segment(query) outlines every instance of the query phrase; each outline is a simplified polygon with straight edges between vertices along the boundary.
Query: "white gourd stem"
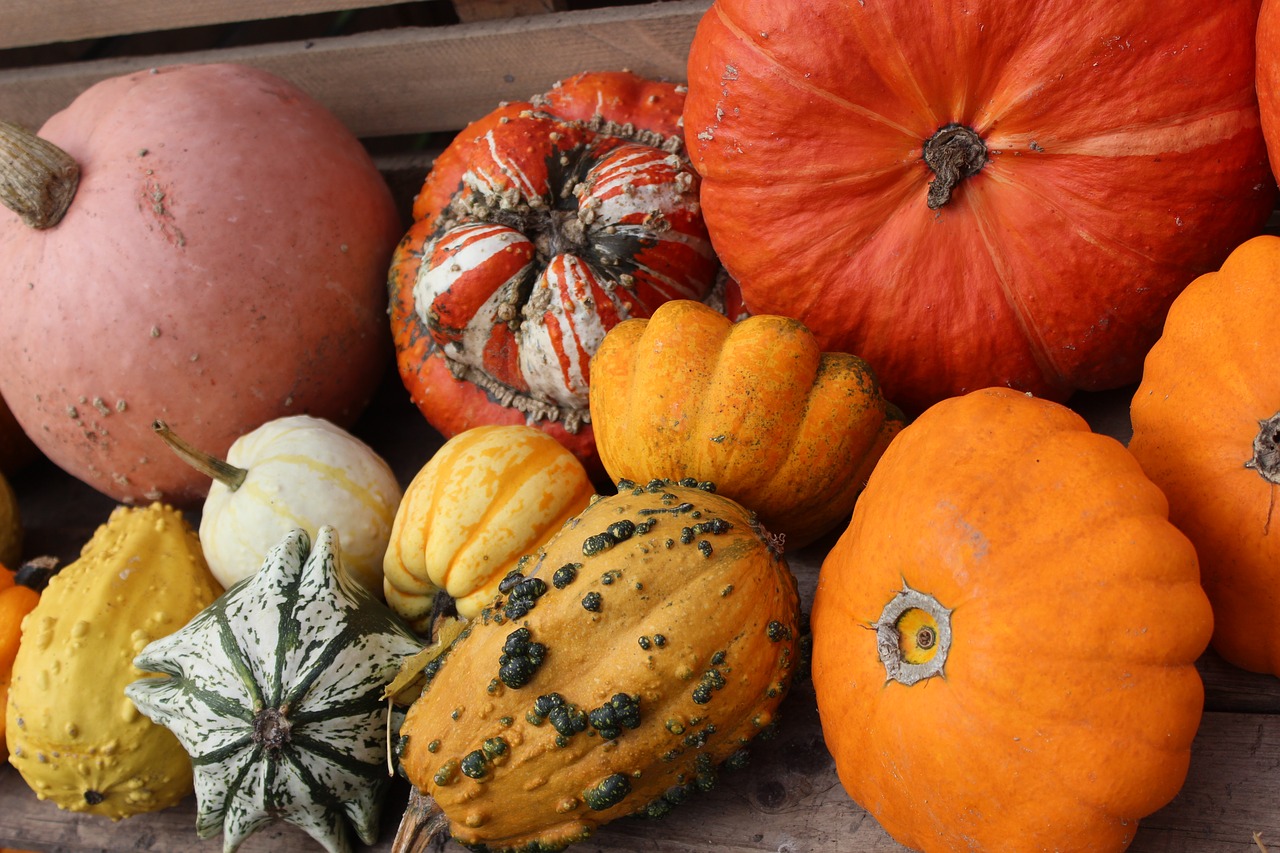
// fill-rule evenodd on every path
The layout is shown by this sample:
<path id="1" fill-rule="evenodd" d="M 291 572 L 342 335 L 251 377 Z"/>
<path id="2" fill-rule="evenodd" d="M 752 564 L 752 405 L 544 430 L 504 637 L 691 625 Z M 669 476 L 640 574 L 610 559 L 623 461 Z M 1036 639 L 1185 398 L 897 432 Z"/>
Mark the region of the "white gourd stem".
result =
<path id="1" fill-rule="evenodd" d="M 62 220 L 78 188 L 80 169 L 75 160 L 62 149 L 18 126 L 8 122 L 0 121 L 0 203 L 14 212 L 30 227 L 40 229 L 53 227 Z"/>
<path id="2" fill-rule="evenodd" d="M 152 428 L 178 456 L 196 470 L 220 482 L 233 492 L 244 482 L 248 473 L 247 469 L 240 468 L 196 448 L 173 432 L 163 420 L 155 420 Z"/>

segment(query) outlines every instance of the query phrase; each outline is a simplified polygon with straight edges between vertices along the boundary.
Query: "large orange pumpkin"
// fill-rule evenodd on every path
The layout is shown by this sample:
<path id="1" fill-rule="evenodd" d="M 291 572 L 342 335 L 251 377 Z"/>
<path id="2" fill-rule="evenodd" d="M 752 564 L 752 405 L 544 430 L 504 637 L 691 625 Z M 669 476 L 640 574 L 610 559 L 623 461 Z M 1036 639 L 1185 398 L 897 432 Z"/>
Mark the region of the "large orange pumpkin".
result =
<path id="1" fill-rule="evenodd" d="M 1161 337 L 1147 356 L 1143 377 L 1131 405 L 1133 435 L 1129 448 L 1169 499 L 1171 518 L 1196 545 L 1200 558 L 1204 585 L 1216 612 L 1213 646 L 1225 659 L 1248 670 L 1280 674 L 1280 633 L 1273 629 L 1280 616 L 1280 382 L 1273 368 L 1280 359 L 1280 338 L 1273 327 L 1280 310 L 1280 238 L 1262 235 L 1236 248 L 1219 271 L 1198 278 L 1174 301 Z"/>
<path id="2" fill-rule="evenodd" d="M 1208 643 L 1213 623 L 1191 543 L 1168 521 L 1166 500 L 1119 441 L 1095 433 L 1068 408 L 1005 389 L 989 389 L 936 404 L 901 432 L 882 457 L 854 511 L 852 522 L 823 564 L 812 610 L 812 673 L 824 736 L 846 790 L 901 843 L 926 851 L 1120 851 L 1132 840 L 1138 820 L 1172 800 L 1184 781 L 1203 706 L 1203 687 L 1194 663 Z"/>
<path id="3" fill-rule="evenodd" d="M 824 350 L 856 352 L 875 366 L 887 395 L 911 414 L 944 397 L 989 385 L 1008 385 L 1060 400 L 1076 389 L 1100 390 L 1136 381 L 1172 297 L 1196 275 L 1217 267 L 1232 247 L 1261 229 L 1274 198 L 1254 92 L 1254 29 L 1260 0 L 1155 3 L 1106 0 L 979 0 L 961 3 L 715 0 L 693 38 L 684 120 L 692 160 L 702 177 L 704 217 L 719 258 L 740 283 L 749 310 L 795 317 L 813 329 Z"/>
<path id="4" fill-rule="evenodd" d="M 602 465 L 614 480 L 693 479 L 712 482 L 718 492 L 756 512 L 767 531 L 784 536 L 786 548 L 803 547 L 847 518 L 875 462 L 902 425 L 902 414 L 882 397 L 872 367 L 853 354 L 821 352 L 812 334 L 798 320 L 759 314 L 736 323 L 701 303 L 676 299 L 656 309 L 651 318 L 627 320 L 608 333 L 592 361 L 591 416 Z"/>
<path id="5" fill-rule="evenodd" d="M 679 121 L 684 89 L 621 71 L 581 74 L 531 101 L 507 103 L 465 128 L 435 162 L 413 207 L 414 222 L 397 249 L 390 271 L 391 319 L 400 373 L 414 403 L 436 429 L 448 438 L 477 425 L 529 423 L 551 434 L 594 467 L 594 444 L 588 418 L 589 359 L 607 330 L 629 316 L 646 316 L 666 299 L 707 297 L 720 270 L 699 212 L 697 177 L 685 158 Z"/>

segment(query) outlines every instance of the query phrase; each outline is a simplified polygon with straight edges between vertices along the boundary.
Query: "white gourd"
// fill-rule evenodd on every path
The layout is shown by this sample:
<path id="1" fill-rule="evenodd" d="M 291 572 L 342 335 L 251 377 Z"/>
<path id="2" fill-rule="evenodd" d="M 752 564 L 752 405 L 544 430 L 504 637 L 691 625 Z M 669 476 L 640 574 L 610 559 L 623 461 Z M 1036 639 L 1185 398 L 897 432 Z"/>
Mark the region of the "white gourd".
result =
<path id="1" fill-rule="evenodd" d="M 202 511 L 198 533 L 212 574 L 227 588 L 256 571 L 271 548 L 289 531 L 299 527 L 314 537 L 323 524 L 334 526 L 342 538 L 345 567 L 370 591 L 381 598 L 383 586 L 382 565 L 402 490 L 390 466 L 364 442 L 327 420 L 301 415 L 275 419 L 238 438 L 230 447 L 225 462 L 211 458 L 183 442 L 159 422 L 155 428 L 176 452 L 214 477 Z"/>
<path id="2" fill-rule="evenodd" d="M 198 809 L 196 830 L 202 839 L 224 831 L 224 853 L 232 853 L 254 831 L 279 819 L 298 825 L 331 853 L 347 853 L 352 849 L 351 830 L 365 844 L 375 843 L 381 807 L 390 781 L 387 770 L 387 735 L 398 730 L 402 714 L 397 709 L 391 721 L 383 694 L 405 658 L 422 648 L 409 629 L 342 569 L 338 537 L 332 527 L 321 527 L 313 549 L 310 537 L 300 529 L 289 532 L 271 551 L 258 572 L 217 600 L 176 633 L 145 646 L 134 662 L 140 669 L 160 675 L 132 682 L 124 691 L 144 715 L 170 729 L 193 758 Z"/>

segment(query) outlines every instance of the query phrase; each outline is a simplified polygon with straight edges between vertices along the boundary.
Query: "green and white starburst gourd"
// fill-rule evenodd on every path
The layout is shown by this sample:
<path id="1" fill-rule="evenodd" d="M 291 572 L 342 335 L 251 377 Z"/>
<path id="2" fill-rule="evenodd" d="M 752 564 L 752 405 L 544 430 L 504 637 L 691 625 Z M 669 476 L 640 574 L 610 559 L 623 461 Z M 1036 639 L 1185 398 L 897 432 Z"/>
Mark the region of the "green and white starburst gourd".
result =
<path id="1" fill-rule="evenodd" d="M 254 831 L 279 819 L 298 825 L 331 853 L 345 853 L 352 849 L 351 830 L 366 844 L 376 841 L 379 812 L 389 780 L 386 762 L 388 707 L 383 695 L 402 658 L 417 651 L 421 644 L 394 614 L 355 581 L 344 567 L 336 531 L 327 525 L 318 531 L 314 548 L 305 530 L 290 531 L 269 554 L 258 572 L 234 587 L 175 634 L 146 646 L 135 661 L 141 669 L 161 675 L 132 682 L 125 690 L 141 712 L 171 730 L 192 756 L 198 805 L 197 832 L 204 839 L 223 829 L 225 853 L 231 853 Z M 401 714 L 394 711 L 390 725 L 397 728 Z"/>

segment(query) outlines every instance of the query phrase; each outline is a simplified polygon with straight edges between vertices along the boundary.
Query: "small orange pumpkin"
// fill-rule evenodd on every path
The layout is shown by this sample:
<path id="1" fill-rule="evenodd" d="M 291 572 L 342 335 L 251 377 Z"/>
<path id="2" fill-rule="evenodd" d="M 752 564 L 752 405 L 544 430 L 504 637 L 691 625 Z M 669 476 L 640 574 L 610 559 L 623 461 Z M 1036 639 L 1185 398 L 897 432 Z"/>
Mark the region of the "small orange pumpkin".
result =
<path id="1" fill-rule="evenodd" d="M 757 512 L 765 529 L 784 536 L 788 549 L 808 544 L 848 516 L 874 464 L 903 423 L 902 414 L 882 397 L 873 370 L 863 359 L 844 353 L 823 353 L 809 330 L 795 319 L 766 315 L 752 316 L 737 323 L 697 301 L 675 300 L 660 306 L 649 319 L 630 319 L 608 332 L 591 363 L 590 412 L 601 462 L 612 479 L 692 478 L 713 483 L 718 492 Z"/>
<path id="2" fill-rule="evenodd" d="M 7 704 L 13 665 L 20 644 L 22 619 L 38 604 L 40 594 L 52 573 L 52 567 L 42 560 L 34 560 L 22 567 L 17 574 L 0 564 L 0 754 L 7 754 L 5 734 L 6 726 L 4 709 Z"/>
<path id="3" fill-rule="evenodd" d="M 383 587 L 388 604 L 419 633 L 429 630 L 435 594 L 442 589 L 454 598 L 460 616 L 473 618 L 498 593 L 498 585 L 524 555 L 533 553 L 566 523 L 586 507 L 595 491 L 585 469 L 577 457 L 544 431 L 525 425 L 490 425 L 471 428 L 450 439 L 433 455 L 409 484 L 397 510 L 383 567 Z"/>
<path id="4" fill-rule="evenodd" d="M 1191 543 L 1168 521 L 1166 500 L 1119 441 L 1091 432 L 1082 418 L 1060 405 L 1001 388 L 975 392 L 934 405 L 903 431 L 882 457 L 853 513 L 852 522 L 823 564 L 812 610 L 812 673 L 824 736 L 845 789 L 899 842 L 919 850 L 1121 851 L 1132 841 L 1138 820 L 1169 802 L 1183 784 L 1202 711 L 1203 686 L 1194 664 L 1207 645 L 1213 623 Z"/>
<path id="5" fill-rule="evenodd" d="M 1274 371 L 1280 348 L 1273 324 L 1280 309 L 1280 238 L 1262 235 L 1240 245 L 1217 271 L 1200 276 L 1177 297 L 1168 315 L 1161 337 L 1147 355 L 1142 379 L 1131 404 L 1133 436 L 1129 446 L 1149 477 L 1167 494 L 1171 519 L 1195 544 L 1201 561 L 1203 583 L 1216 615 L 1213 647 L 1225 660 L 1252 671 L 1280 674 L 1280 631 L 1273 630 L 1280 613 L 1280 425 L 1280 378 Z"/>

